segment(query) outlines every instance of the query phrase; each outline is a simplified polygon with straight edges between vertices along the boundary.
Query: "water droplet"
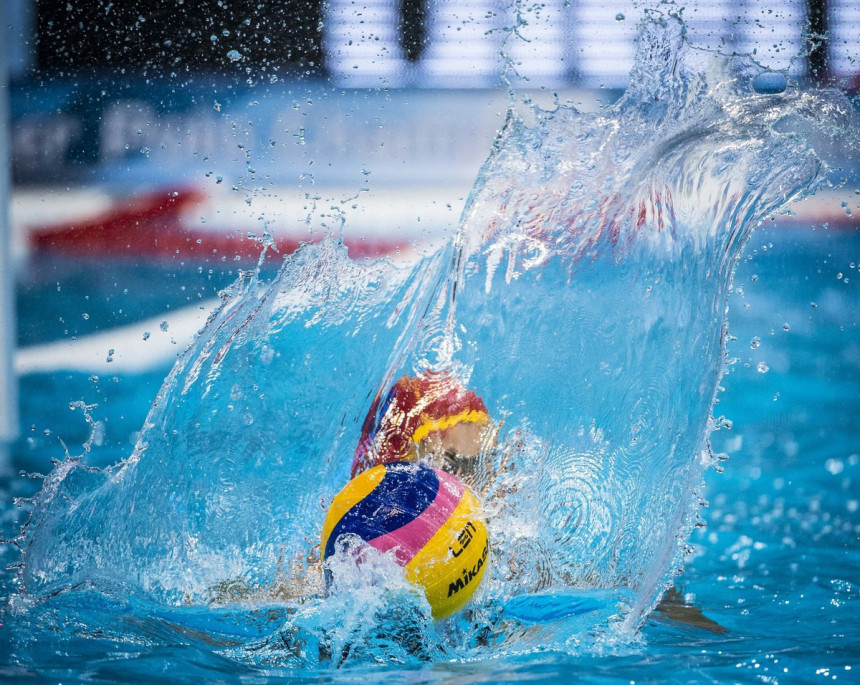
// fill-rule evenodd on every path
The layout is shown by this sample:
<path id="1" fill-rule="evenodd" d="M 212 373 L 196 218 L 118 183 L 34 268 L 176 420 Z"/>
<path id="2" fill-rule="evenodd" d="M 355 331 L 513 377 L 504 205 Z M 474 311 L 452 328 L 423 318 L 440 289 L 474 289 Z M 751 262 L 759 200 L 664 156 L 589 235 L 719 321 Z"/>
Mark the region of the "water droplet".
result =
<path id="1" fill-rule="evenodd" d="M 88 313 L 82 313 L 82 318 L 85 320 L 89 320 L 90 317 Z"/>
<path id="2" fill-rule="evenodd" d="M 721 416 L 713 420 L 713 430 L 723 430 L 721 429 L 730 430 L 733 428 L 733 423 L 729 418 L 728 420 L 725 416 Z"/>
<path id="3" fill-rule="evenodd" d="M 226 56 L 230 61 L 235 62 L 240 60 L 244 57 L 241 53 L 234 49 L 229 51 Z"/>
<path id="4" fill-rule="evenodd" d="M 826 470 L 833 475 L 837 475 L 844 470 L 844 463 L 839 459 L 830 458 L 826 460 L 825 465 Z"/>
<path id="5" fill-rule="evenodd" d="M 761 340 L 758 336 L 754 336 L 751 340 L 750 343 L 750 348 L 754 350 L 755 349 L 759 348 L 761 344 Z"/>
<path id="6" fill-rule="evenodd" d="M 167 321 L 162 321 L 160 324 L 160 329 L 163 333 L 167 331 L 169 326 Z"/>
<path id="7" fill-rule="evenodd" d="M 762 361 L 758 363 L 757 367 L 757 371 L 760 373 L 764 374 L 768 372 L 769 371 L 769 367 L 768 366 L 765 362 Z"/>
<path id="8" fill-rule="evenodd" d="M 615 15 L 615 20 L 618 22 L 623 22 L 626 18 L 624 14 L 620 12 Z"/>
<path id="9" fill-rule="evenodd" d="M 216 101 L 214 104 L 214 109 L 219 112 L 221 111 L 221 105 L 220 103 Z"/>
<path id="10" fill-rule="evenodd" d="M 782 327 L 785 332 L 788 332 L 790 329 L 790 327 L 788 323 L 787 322 L 783 324 L 783 327 Z"/>
<path id="11" fill-rule="evenodd" d="M 151 334 L 150 333 L 149 331 L 145 331 L 143 334 L 142 339 L 145 341 L 149 339 Z"/>

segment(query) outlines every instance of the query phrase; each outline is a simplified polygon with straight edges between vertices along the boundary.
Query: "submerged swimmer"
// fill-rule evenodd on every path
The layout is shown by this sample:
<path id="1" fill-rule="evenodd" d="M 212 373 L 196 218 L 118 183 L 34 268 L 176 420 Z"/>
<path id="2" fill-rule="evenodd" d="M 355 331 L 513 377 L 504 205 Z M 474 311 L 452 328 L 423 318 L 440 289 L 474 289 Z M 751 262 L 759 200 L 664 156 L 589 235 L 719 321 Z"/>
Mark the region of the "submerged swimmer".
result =
<path id="1" fill-rule="evenodd" d="M 474 471 L 479 454 L 492 429 L 485 404 L 475 393 L 467 390 L 453 374 L 428 372 L 416 377 L 404 376 L 398 380 L 384 397 L 380 393 L 371 405 L 353 458 L 350 481 L 334 498 L 323 525 L 321 552 L 328 589 L 333 578 L 329 564 L 339 544 L 346 545 L 341 549 L 371 547 L 383 553 L 392 552 L 412 586 L 422 591 L 436 620 L 458 611 L 471 597 L 487 570 L 490 547 L 481 502 L 464 482 Z"/>

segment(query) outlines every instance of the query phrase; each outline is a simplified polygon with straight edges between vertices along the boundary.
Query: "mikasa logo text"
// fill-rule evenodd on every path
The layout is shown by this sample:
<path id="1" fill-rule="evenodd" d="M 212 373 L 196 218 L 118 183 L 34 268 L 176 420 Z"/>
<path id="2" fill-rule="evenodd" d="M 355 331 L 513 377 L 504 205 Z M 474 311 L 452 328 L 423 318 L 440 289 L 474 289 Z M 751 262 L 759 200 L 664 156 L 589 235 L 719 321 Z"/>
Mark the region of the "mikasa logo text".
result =
<path id="1" fill-rule="evenodd" d="M 462 576 L 455 581 L 450 583 L 447 596 L 450 597 L 464 588 L 478 575 L 486 560 L 489 552 L 488 543 L 486 543 L 481 556 L 471 570 L 469 569 L 463 569 Z"/>

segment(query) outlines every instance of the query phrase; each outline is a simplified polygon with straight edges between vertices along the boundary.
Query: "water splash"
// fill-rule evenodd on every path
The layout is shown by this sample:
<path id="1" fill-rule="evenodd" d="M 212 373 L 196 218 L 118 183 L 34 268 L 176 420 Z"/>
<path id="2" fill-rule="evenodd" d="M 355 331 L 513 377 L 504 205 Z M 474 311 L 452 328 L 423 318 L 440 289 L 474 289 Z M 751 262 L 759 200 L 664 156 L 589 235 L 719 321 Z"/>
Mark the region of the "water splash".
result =
<path id="1" fill-rule="evenodd" d="M 756 64 L 693 50 L 685 41 L 683 24 L 675 17 L 652 14 L 644 26 L 630 88 L 616 105 L 592 116 L 561 107 L 551 112 L 534 109 L 532 124 L 512 111 L 470 199 L 460 234 L 451 249 L 443 334 L 429 325 L 425 343 L 401 356 L 402 370 L 415 373 L 429 362 L 421 347 L 437 351 L 429 365 L 458 373 L 480 392 L 492 415 L 505 419 L 506 441 L 490 455 L 484 492 L 496 519 L 498 556 L 519 568 L 524 556 L 529 573 L 515 572 L 498 563 L 493 593 L 501 597 L 549 588 L 617 589 L 629 595 L 618 604 L 624 632 L 638 627 L 679 565 L 701 501 L 699 494 L 705 470 L 714 463 L 706 441 L 711 430 L 710 412 L 723 370 L 726 297 L 741 248 L 759 221 L 822 184 L 827 172 L 815 143 L 829 144 L 851 118 L 850 104 L 837 93 L 790 91 L 764 96 L 756 90 Z M 816 111 L 824 111 L 828 124 L 822 127 Z"/>
<path id="2" fill-rule="evenodd" d="M 44 496 L 37 506 L 40 535 L 28 537 L 24 583 L 30 593 L 43 594 L 83 581 L 132 582 L 155 600 L 171 604 L 205 601 L 209 587 L 234 576 L 250 586 L 273 584 L 286 559 L 308 554 L 308 540 L 316 540 L 321 500 L 337 483 L 335 474 L 348 473 L 348 463 L 336 457 L 357 439 L 356 416 L 368 401 L 369 390 L 385 373 L 386 354 L 367 354 L 370 349 L 391 349 L 409 318 L 401 302 L 412 293 L 407 276 L 385 262 L 363 267 L 349 260 L 343 247 L 330 240 L 295 253 L 272 284 L 262 284 L 254 274 L 246 275 L 224 294 L 225 302 L 163 385 L 129 460 L 96 476 L 103 482 L 68 506 L 66 496 Z M 99 540 L 97 550 L 81 542 Z M 67 485 L 63 477 L 51 490 Z"/>
<path id="3" fill-rule="evenodd" d="M 130 459 L 102 473 L 69 464 L 48 477 L 23 538 L 22 596 L 12 604 L 30 638 L 40 616 L 65 614 L 59 632 L 100 624 L 99 640 L 164 643 L 186 634 L 232 662 L 300 668 L 472 658 L 533 650 L 577 650 L 629 641 L 681 563 L 689 531 L 696 524 L 703 474 L 714 461 L 708 446 L 712 407 L 725 362 L 725 301 L 739 251 L 759 220 L 818 187 L 827 174 L 823 155 L 837 138 L 852 136 L 850 104 L 837 92 L 803 92 L 790 83 L 782 92 L 762 93 L 755 63 L 690 49 L 679 19 L 652 13 L 645 22 L 630 88 L 617 104 L 591 116 L 566 107 L 512 111 L 476 183 L 455 242 L 409 271 L 385 263 L 358 265 L 332 240 L 305 247 L 290 258 L 272 284 L 247 273 L 224 296 L 224 302 L 164 383 Z M 326 504 L 346 480 L 362 420 L 377 392 L 387 392 L 397 377 L 429 369 L 453 372 L 480 393 L 499 428 L 499 444 L 486 446 L 472 484 L 484 497 L 493 546 L 492 575 L 468 612 L 435 626 L 424 603 L 404 586 L 384 559 L 362 565 L 360 578 L 343 569 L 330 595 L 321 591 L 317 544 Z"/>

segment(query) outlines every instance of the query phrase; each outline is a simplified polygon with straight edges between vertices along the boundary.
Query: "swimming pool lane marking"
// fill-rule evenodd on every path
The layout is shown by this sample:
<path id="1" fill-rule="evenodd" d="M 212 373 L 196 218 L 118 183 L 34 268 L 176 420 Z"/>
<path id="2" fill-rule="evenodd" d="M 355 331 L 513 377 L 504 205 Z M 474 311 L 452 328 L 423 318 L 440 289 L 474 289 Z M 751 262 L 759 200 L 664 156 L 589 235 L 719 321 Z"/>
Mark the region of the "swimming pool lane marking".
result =
<path id="1" fill-rule="evenodd" d="M 205 324 L 209 316 L 222 302 L 216 298 L 203 301 L 195 305 L 171 311 L 127 325 L 72 339 L 67 339 L 16 349 L 14 364 L 17 375 L 66 371 L 113 373 L 140 373 L 170 366 L 186 349 L 195 335 Z M 163 331 L 160 324 L 165 321 L 169 324 L 167 330 Z M 145 332 L 151 333 L 145 340 Z"/>

